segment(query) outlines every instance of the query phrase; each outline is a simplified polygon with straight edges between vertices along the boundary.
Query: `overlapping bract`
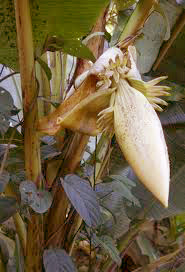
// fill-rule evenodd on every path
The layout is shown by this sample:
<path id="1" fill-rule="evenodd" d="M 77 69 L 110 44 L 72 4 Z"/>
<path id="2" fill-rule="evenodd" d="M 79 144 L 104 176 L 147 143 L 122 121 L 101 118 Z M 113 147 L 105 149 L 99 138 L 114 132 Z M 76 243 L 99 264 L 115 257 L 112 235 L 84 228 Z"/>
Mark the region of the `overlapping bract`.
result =
<path id="1" fill-rule="evenodd" d="M 141 181 L 160 201 L 164 206 L 168 207 L 168 202 L 170 174 L 168 154 L 161 124 L 155 110 L 163 111 L 159 105 L 168 105 L 165 101 L 157 97 L 168 95 L 169 87 L 156 85 L 167 77 L 160 77 L 148 82 L 143 81 L 136 65 L 136 51 L 134 46 L 129 46 L 123 51 L 115 47 L 109 49 L 103 54 L 100 57 L 84 75 L 82 81 L 77 79 L 75 86 L 77 90 L 61 104 L 57 110 L 40 120 L 38 126 L 38 130 L 52 135 L 58 132 L 62 128 L 66 128 L 90 135 L 96 135 L 101 132 L 114 132 L 121 149 L 125 157 Z"/>

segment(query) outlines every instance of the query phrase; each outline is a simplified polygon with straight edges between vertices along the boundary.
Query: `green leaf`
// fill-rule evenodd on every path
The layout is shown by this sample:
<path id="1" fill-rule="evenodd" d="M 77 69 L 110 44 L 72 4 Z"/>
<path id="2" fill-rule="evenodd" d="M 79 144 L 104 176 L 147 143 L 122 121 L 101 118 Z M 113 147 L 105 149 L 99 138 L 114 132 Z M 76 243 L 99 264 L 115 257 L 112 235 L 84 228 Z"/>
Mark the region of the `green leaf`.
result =
<path id="1" fill-rule="evenodd" d="M 18 58 L 16 42 L 16 23 L 15 19 L 14 2 L 10 0 L 5 0 L 7 1 L 1 1 L 0 4 L 0 25 L 1 23 L 0 32 L 1 39 L 0 42 L 0 63 L 4 64 L 9 67 L 14 68 L 12 69 L 18 70 Z"/>
<path id="2" fill-rule="evenodd" d="M 61 36 L 65 39 L 70 39 L 81 38 L 87 35 L 91 29 L 97 18 L 109 2 L 108 0 L 78 0 L 80 1 L 72 0 L 71 1 L 65 0 L 30 0 L 31 8 L 31 14 L 33 29 L 33 34 L 35 49 L 35 56 L 40 57 L 43 52 L 43 47 L 46 37 L 57 36 Z M 14 3 L 12 0 L 0 1 L 0 25 L 1 23 L 0 34 L 1 38 L 0 43 L 0 62 L 17 71 L 19 70 L 17 49 L 16 42 L 16 27 L 14 7 Z M 80 54 L 89 58 L 90 54 L 87 50 L 83 49 Z M 66 47 L 71 44 L 67 43 Z"/>
<path id="3" fill-rule="evenodd" d="M 36 27 L 35 31 L 40 32 L 40 31 L 49 33 L 56 36 L 60 35 L 66 38 L 78 38 L 88 34 L 87 33 L 91 30 L 93 24 L 95 23 L 96 19 L 100 14 L 103 9 L 110 2 L 107 0 L 87 0 L 89 1 L 83 0 L 78 1 L 74 0 L 69 1 L 67 0 L 36 0 L 34 1 L 33 27 L 33 29 L 35 25 Z M 42 24 L 38 26 L 38 20 Z"/>
<path id="4" fill-rule="evenodd" d="M 58 38 L 51 39 L 52 43 L 47 44 L 47 50 L 54 51 L 61 51 L 70 55 L 75 56 L 81 58 L 88 59 L 94 62 L 95 60 L 95 58 L 93 54 L 86 45 L 85 45 L 78 39 L 68 39 L 60 38 L 56 37 Z"/>
<path id="5" fill-rule="evenodd" d="M 44 251 L 43 258 L 44 267 L 46 272 L 75 272 L 77 271 L 70 256 L 67 254 L 65 250 L 61 249 L 49 249 Z"/>

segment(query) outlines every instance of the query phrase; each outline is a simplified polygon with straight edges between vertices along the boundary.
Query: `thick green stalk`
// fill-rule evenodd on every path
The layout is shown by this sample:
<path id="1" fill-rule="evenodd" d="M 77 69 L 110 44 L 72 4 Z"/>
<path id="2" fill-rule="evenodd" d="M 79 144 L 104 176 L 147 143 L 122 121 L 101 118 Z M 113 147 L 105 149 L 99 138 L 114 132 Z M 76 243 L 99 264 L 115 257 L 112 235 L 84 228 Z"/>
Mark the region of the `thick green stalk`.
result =
<path id="1" fill-rule="evenodd" d="M 23 99 L 24 121 L 24 139 L 25 161 L 26 176 L 28 180 L 31 180 L 39 184 L 40 182 L 41 171 L 40 154 L 40 149 L 38 136 L 36 132 L 35 126 L 37 119 L 37 101 L 36 103 L 37 94 L 35 74 L 34 61 L 34 52 L 32 32 L 32 26 L 30 12 L 29 0 L 14 0 L 15 8 L 16 21 L 17 37 L 17 42 L 19 54 L 19 62 L 21 79 L 22 95 Z M 37 271 L 37 272 L 41 271 L 42 263 L 41 264 L 42 246 L 42 229 L 39 223 L 39 217 L 33 214 L 28 224 L 27 250 L 26 267 L 26 271 L 32 272 Z"/>
<path id="2" fill-rule="evenodd" d="M 153 10 L 154 6 L 158 3 L 158 0 L 140 0 L 137 5 L 129 20 L 126 25 L 120 37 L 120 41 L 122 41 L 126 38 L 131 35 L 135 35 L 143 26 L 145 22 Z"/>

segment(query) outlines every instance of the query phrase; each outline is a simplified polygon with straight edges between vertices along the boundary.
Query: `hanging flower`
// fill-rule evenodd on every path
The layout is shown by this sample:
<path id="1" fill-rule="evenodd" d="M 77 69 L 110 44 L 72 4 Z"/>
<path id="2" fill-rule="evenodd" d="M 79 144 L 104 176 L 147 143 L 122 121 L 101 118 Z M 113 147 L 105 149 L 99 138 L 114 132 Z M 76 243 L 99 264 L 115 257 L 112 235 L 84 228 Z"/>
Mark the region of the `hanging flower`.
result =
<path id="1" fill-rule="evenodd" d="M 104 72 L 101 71 L 100 76 L 103 75 L 103 80 L 97 83 L 100 89 L 109 88 L 114 85 L 117 89 L 112 95 L 109 108 L 105 109 L 98 114 L 99 118 L 97 122 L 98 127 L 103 131 L 109 131 L 113 128 L 120 147 L 126 159 L 144 185 L 157 197 L 166 208 L 168 206 L 169 184 L 170 176 L 169 161 L 167 149 L 161 124 L 159 119 L 154 109 L 162 111 L 162 108 L 157 104 L 166 105 L 168 104 L 157 96 L 170 95 L 167 91 L 171 88 L 164 86 L 156 86 L 156 84 L 167 77 L 162 77 L 146 82 L 143 81 L 136 66 L 136 56 L 135 47 L 129 46 L 127 51 L 124 54 L 117 49 L 114 51 L 116 55 L 109 59 L 109 66 L 105 66 Z M 107 51 L 107 54 L 113 55 L 111 51 Z"/>
<path id="2" fill-rule="evenodd" d="M 38 130 L 53 135 L 62 128 L 66 128 L 90 135 L 96 135 L 101 132 L 114 132 L 120 147 L 125 157 L 141 181 L 161 202 L 166 208 L 168 204 L 169 186 L 170 175 L 168 154 L 161 124 L 155 110 L 163 111 L 160 105 L 166 105 L 168 104 L 157 96 L 169 95 L 170 87 L 155 85 L 167 77 L 162 77 L 146 82 L 143 81 L 136 65 L 136 51 L 134 46 L 130 46 L 122 51 L 118 48 L 114 47 L 109 49 L 103 54 L 98 59 L 87 72 L 76 80 L 75 87 L 76 91 L 66 100 L 51 114 L 41 119 L 38 125 Z"/>

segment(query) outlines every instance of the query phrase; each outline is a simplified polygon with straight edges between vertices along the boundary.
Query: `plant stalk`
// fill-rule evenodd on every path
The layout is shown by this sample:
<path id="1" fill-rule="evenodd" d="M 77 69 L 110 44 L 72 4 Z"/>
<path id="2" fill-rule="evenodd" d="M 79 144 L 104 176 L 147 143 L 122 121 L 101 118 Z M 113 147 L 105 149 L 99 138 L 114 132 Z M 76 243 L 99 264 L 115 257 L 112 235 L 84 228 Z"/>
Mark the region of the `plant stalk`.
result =
<path id="1" fill-rule="evenodd" d="M 35 125 L 38 117 L 37 104 L 36 97 L 37 99 L 37 92 L 35 75 L 34 58 L 34 51 L 32 31 L 32 27 L 30 11 L 30 0 L 14 0 L 16 21 L 17 39 L 17 43 L 19 54 L 19 61 L 21 81 L 22 93 L 23 101 L 24 123 L 24 140 L 25 162 L 26 178 L 40 185 L 41 170 L 40 151 L 40 145 L 38 136 L 36 132 Z M 35 214 L 33 214 L 28 224 L 27 250 L 26 265 L 26 271 L 32 272 L 37 271 L 37 272 L 41 271 L 42 267 L 42 262 L 41 262 L 43 237 L 42 230 L 40 226 L 39 217 Z"/>
<path id="2" fill-rule="evenodd" d="M 154 9 L 154 7 L 158 2 L 158 0 L 140 0 L 137 5 L 135 9 L 129 19 L 121 35 L 119 40 L 122 41 L 128 37 L 128 36 L 135 35 L 143 26 L 145 22 L 151 13 Z"/>

